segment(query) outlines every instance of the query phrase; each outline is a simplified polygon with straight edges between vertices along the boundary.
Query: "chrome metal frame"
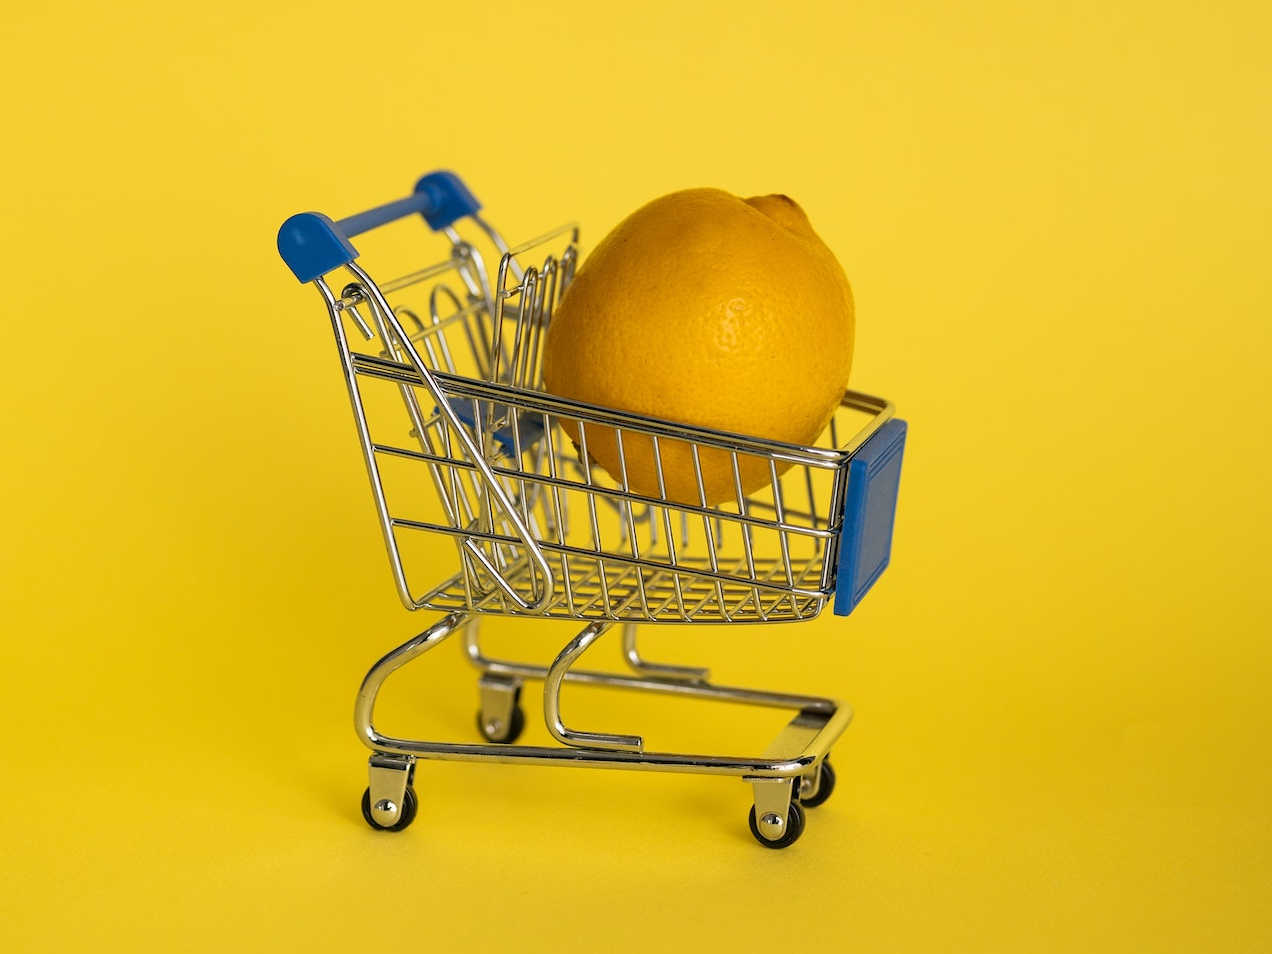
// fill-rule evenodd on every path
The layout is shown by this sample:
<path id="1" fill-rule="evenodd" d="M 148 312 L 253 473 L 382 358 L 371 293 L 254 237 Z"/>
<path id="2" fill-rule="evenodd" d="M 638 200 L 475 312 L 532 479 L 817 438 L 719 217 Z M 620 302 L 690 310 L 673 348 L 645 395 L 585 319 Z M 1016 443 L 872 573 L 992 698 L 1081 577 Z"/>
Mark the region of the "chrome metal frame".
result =
<path id="1" fill-rule="evenodd" d="M 792 784 L 799 781 L 804 798 L 817 794 L 820 764 L 852 721 L 852 707 L 832 699 L 710 684 L 705 678 L 689 680 L 679 676 L 624 675 L 572 668 L 579 658 L 613 624 L 590 622 L 547 667 L 490 658 L 482 653 L 478 639 L 478 616 L 454 612 L 379 659 L 363 679 L 355 707 L 355 729 L 361 741 L 372 750 L 370 795 L 377 822 L 388 828 L 397 820 L 403 792 L 416 759 L 430 759 L 609 768 L 733 776 L 752 782 L 759 817 L 777 815 L 768 827 L 780 835 L 792 797 Z M 483 681 L 491 676 L 503 681 L 504 698 L 511 696 L 525 679 L 544 682 L 543 715 L 551 733 L 562 747 L 435 742 L 393 737 L 374 728 L 374 708 L 382 686 L 392 673 L 431 650 L 462 629 L 467 658 L 481 671 Z M 646 751 L 641 737 L 571 730 L 561 720 L 560 693 L 566 682 L 794 710 L 796 714 L 763 755 L 746 757 Z M 386 767 L 398 773 L 395 778 L 386 777 Z M 483 705 L 488 699 L 483 683 Z"/>
<path id="2" fill-rule="evenodd" d="M 851 708 L 833 699 L 715 685 L 706 668 L 648 662 L 638 651 L 637 623 L 794 621 L 816 617 L 833 593 L 849 461 L 854 453 L 893 413 L 886 400 L 849 391 L 821 446 L 803 447 L 673 423 L 564 399 L 542 391 L 541 345 L 556 303 L 571 280 L 578 260 L 578 229 L 568 225 L 511 248 L 485 220 L 472 216 L 483 239 L 501 256 L 492 276 L 477 245 L 450 226 L 451 259 L 378 285 L 356 262 L 346 265 L 349 281 L 338 294 L 326 275 L 313 281 L 328 309 L 396 590 L 406 608 L 442 610 L 444 617 L 376 662 L 363 681 L 354 711 L 357 735 L 372 751 L 364 812 L 374 827 L 400 829 L 414 817 L 413 774 L 419 758 L 561 765 L 738 776 L 753 784 L 753 832 L 766 844 L 791 842 L 803 823 L 796 800 L 817 796 L 825 756 L 852 720 Z M 559 698 L 566 684 L 582 684 L 793 710 L 795 717 L 762 755 L 742 757 L 646 750 L 641 736 L 581 730 L 565 723 Z M 544 722 L 559 747 L 422 741 L 385 735 L 374 726 L 374 705 L 388 676 L 462 630 L 466 657 L 479 671 L 479 728 L 492 740 L 516 735 L 522 683 L 542 681 Z M 478 643 L 479 615 L 491 613 L 574 619 L 585 625 L 547 666 L 489 658 Z M 449 537 L 457 548 L 459 572 L 421 593 L 411 586 L 399 534 L 422 531 Z M 407 516 L 391 508 L 384 468 L 401 464 L 430 477 L 441 517 Z M 672 442 L 689 450 L 700 499 L 686 502 L 669 496 L 662 463 Z M 660 494 L 644 496 L 631 490 L 623 441 L 650 441 Z M 575 668 L 583 655 L 617 623 L 621 624 L 622 654 L 630 675 Z M 734 500 L 708 503 L 701 461 L 706 454 L 728 454 L 736 490 Z M 368 398 L 374 388 L 396 391 L 395 437 L 376 439 Z M 618 447 L 620 471 L 608 476 L 589 459 L 588 434 L 592 428 L 610 429 Z M 741 470 L 758 462 L 769 470 L 769 487 L 744 495 Z M 423 302 L 391 304 L 388 296 L 428 289 Z M 523 260 L 554 244 L 561 247 L 536 267 Z M 577 451 L 562 437 L 568 424 L 579 437 Z M 355 349 L 346 321 L 370 347 Z"/>

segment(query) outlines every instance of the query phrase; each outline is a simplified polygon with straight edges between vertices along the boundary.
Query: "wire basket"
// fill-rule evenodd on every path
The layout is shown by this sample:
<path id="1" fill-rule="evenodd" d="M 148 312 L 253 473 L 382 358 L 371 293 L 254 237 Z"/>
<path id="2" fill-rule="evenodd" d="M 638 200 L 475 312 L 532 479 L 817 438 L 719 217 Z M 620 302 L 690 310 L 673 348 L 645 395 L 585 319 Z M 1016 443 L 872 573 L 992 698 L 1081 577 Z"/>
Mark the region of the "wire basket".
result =
<path id="1" fill-rule="evenodd" d="M 346 263 L 350 279 L 338 296 L 319 278 L 331 314 L 397 588 L 407 608 L 639 622 L 771 622 L 816 617 L 834 593 L 852 455 L 893 415 L 889 402 L 850 390 L 817 446 L 805 447 L 680 424 L 566 400 L 543 392 L 541 351 L 554 307 L 571 281 L 578 258 L 578 228 L 567 225 L 512 248 L 482 220 L 478 232 L 499 254 L 498 266 L 489 270 L 478 242 L 449 227 L 451 258 L 379 286 L 359 265 Z M 459 571 L 439 584 L 420 589 L 408 573 L 408 554 L 431 566 L 436 563 L 413 543 L 422 533 L 447 535 L 457 544 Z M 660 494 L 642 495 L 631 491 L 626 462 L 635 447 L 654 469 Z M 730 500 L 708 503 L 702 474 L 707 463 L 731 469 L 736 492 Z M 594 464 L 587 445 L 605 439 L 617 446 L 620 464 L 613 475 Z M 744 495 L 742 474 L 767 476 L 762 490 Z"/>

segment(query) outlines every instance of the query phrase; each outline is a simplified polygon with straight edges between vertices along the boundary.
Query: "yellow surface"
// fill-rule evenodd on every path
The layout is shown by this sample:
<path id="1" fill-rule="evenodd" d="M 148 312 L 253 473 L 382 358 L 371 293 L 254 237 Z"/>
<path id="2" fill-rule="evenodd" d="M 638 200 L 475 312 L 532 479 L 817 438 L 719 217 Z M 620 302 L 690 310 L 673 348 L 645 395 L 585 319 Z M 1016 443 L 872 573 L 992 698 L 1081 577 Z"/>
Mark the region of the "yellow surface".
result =
<path id="1" fill-rule="evenodd" d="M 4 489 L 0 951 L 712 950 L 798 947 L 810 951 L 1258 951 L 1272 946 L 1269 715 L 1269 128 L 1268 17 L 1262 4 L 943 4 L 653 5 L 333 5 L 231 3 L 5 7 L 5 132 L 0 217 L 8 357 L 3 375 Z M 367 664 L 426 620 L 396 607 L 320 302 L 276 260 L 273 233 L 286 214 L 312 206 L 342 215 L 399 194 L 431 167 L 460 169 L 506 231 L 519 236 L 575 216 L 591 242 L 649 196 L 697 184 L 797 195 L 851 275 L 859 309 L 855 383 L 893 395 L 912 425 L 893 566 L 854 618 L 767 630 L 665 630 L 648 640 L 651 655 L 713 664 L 722 680 L 845 694 L 860 714 L 836 752 L 842 787 L 790 852 L 761 851 L 742 827 L 748 792 L 731 780 L 437 763 L 421 767 L 422 816 L 400 837 L 374 835 L 357 815 L 365 755 L 350 731 L 353 691 Z M 642 728 L 654 741 L 739 749 L 772 727 L 768 718 L 579 693 L 575 718 L 609 729 Z M 471 740 L 475 685 L 453 646 L 390 688 L 385 728 Z M 543 658 L 565 630 L 494 626 L 496 644 Z"/>

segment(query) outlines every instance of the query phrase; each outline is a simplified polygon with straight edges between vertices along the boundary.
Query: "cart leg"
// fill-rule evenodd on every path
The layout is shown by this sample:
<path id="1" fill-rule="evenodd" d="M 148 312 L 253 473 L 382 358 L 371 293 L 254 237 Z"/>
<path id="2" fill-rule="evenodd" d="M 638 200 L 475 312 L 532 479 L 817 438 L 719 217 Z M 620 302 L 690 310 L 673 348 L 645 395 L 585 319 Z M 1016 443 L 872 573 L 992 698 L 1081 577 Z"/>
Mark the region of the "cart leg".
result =
<path id="1" fill-rule="evenodd" d="M 414 791 L 410 784 L 413 779 L 415 761 L 413 757 L 375 752 L 369 759 L 369 786 L 363 798 L 363 814 L 368 823 L 374 828 L 381 830 L 399 831 L 404 829 L 414 820 L 417 804 Z"/>
<path id="2" fill-rule="evenodd" d="M 772 848 L 785 848 L 798 839 L 804 830 L 804 817 L 798 801 L 794 797 L 795 793 L 794 785 L 799 779 L 783 778 L 752 778 L 754 801 L 749 820 L 751 830 L 756 839 L 764 846 Z"/>
<path id="3" fill-rule="evenodd" d="M 834 789 L 836 778 L 834 770 L 827 755 L 809 772 L 801 776 L 798 797 L 801 803 L 801 807 L 808 808 L 816 807 L 824 803 L 830 796 Z"/>
<path id="4" fill-rule="evenodd" d="M 381 658 L 365 676 L 355 704 L 355 727 L 359 737 L 373 752 L 369 761 L 369 784 L 362 797 L 362 813 L 368 824 L 378 830 L 401 831 L 411 824 L 416 814 L 417 800 L 412 786 L 415 761 L 415 755 L 382 751 L 392 741 L 378 733 L 373 724 L 374 706 L 383 683 L 393 672 L 437 645 L 463 623 L 464 615 L 456 613 L 449 615 Z"/>
<path id="5" fill-rule="evenodd" d="M 452 613 L 384 656 L 374 664 L 365 677 L 358 693 L 355 705 L 355 729 L 362 742 L 374 751 L 382 748 L 381 743 L 386 739 L 374 728 L 373 719 L 375 701 L 384 682 L 392 673 L 437 645 L 464 623 L 465 617 L 459 613 Z"/>
<path id="6" fill-rule="evenodd" d="M 820 788 L 821 776 L 820 768 L 822 763 L 818 763 L 813 770 L 799 777 L 798 785 L 795 789 L 795 796 L 802 802 L 806 802 L 811 799 L 815 799 Z"/>
<path id="7" fill-rule="evenodd" d="M 480 707 L 477 720 L 479 731 L 489 742 L 512 743 L 520 736 L 525 724 L 525 715 L 520 703 L 522 683 L 515 677 L 483 673 L 479 679 Z"/>
<path id="8" fill-rule="evenodd" d="M 549 668 L 545 677 L 543 703 L 545 721 L 550 734 L 565 745 L 616 751 L 641 752 L 643 745 L 642 737 L 636 736 L 587 732 L 569 729 L 563 722 L 560 712 L 560 694 L 563 682 L 570 668 L 594 642 L 609 629 L 610 624 L 606 622 L 596 622 L 588 625 L 563 648 Z"/>
<path id="9" fill-rule="evenodd" d="M 636 638 L 637 623 L 624 623 L 622 629 L 622 643 L 624 659 L 632 670 L 640 675 L 694 683 L 705 683 L 709 677 L 708 668 L 655 663 L 643 659 L 638 652 Z"/>

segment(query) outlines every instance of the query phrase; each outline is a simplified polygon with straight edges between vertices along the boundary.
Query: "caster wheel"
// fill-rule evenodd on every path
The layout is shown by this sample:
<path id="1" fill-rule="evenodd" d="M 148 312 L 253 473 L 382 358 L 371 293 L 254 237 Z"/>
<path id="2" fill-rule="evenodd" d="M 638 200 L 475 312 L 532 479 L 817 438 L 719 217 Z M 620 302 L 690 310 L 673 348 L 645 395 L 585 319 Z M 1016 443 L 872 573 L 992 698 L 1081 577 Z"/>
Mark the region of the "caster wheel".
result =
<path id="1" fill-rule="evenodd" d="M 805 825 L 804 814 L 798 802 L 792 800 L 788 812 L 787 823 L 783 832 L 775 839 L 771 839 L 762 832 L 757 821 L 755 806 L 750 807 L 749 822 L 751 832 L 759 843 L 767 848 L 776 849 L 784 848 L 794 843 L 802 835 Z"/>
<path id="2" fill-rule="evenodd" d="M 518 739 L 525 727 L 525 713 L 518 703 L 512 710 L 508 725 L 498 734 L 491 734 L 481 712 L 477 713 L 476 722 L 480 733 L 488 742 L 503 744 L 511 744 Z"/>
<path id="3" fill-rule="evenodd" d="M 819 770 L 819 786 L 815 795 L 800 799 L 801 806 L 808 808 L 816 807 L 826 802 L 834 790 L 836 778 L 834 770 L 827 757 L 821 762 Z"/>
<path id="4" fill-rule="evenodd" d="M 371 828 L 377 830 L 397 832 L 405 829 L 412 823 L 416 816 L 418 804 L 414 789 L 408 786 L 404 792 L 404 798 L 398 821 L 390 826 L 385 826 L 376 821 L 371 811 L 370 788 L 365 789 L 361 802 L 361 806 L 363 817 Z"/>

